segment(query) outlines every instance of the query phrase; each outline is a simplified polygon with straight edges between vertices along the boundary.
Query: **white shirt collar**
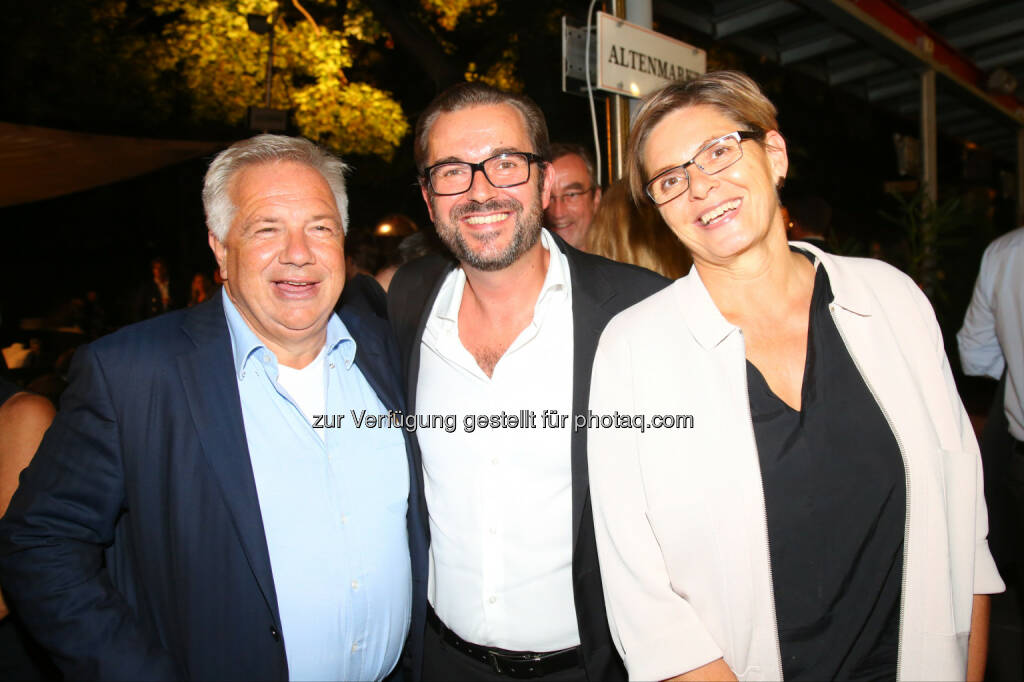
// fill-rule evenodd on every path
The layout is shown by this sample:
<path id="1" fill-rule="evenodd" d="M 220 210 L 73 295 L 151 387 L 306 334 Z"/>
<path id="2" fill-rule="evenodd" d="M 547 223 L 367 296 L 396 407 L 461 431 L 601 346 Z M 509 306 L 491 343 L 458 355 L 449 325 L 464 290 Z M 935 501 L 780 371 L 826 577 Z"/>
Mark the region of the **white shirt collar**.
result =
<path id="1" fill-rule="evenodd" d="M 543 313 L 551 302 L 563 300 L 570 292 L 570 278 L 567 258 L 561 251 L 546 228 L 541 228 L 540 244 L 551 254 L 544 281 L 535 306 L 534 324 L 539 324 Z M 450 272 L 442 286 L 431 315 L 449 325 L 457 325 L 459 312 L 466 282 L 466 276 L 463 268 L 459 267 Z"/>

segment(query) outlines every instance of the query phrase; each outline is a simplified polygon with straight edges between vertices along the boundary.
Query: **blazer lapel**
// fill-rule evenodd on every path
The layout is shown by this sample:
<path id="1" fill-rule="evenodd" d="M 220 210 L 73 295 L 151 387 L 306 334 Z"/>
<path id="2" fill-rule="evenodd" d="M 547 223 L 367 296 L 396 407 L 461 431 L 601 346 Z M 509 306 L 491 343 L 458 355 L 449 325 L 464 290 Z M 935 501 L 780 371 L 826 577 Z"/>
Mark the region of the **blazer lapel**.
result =
<path id="1" fill-rule="evenodd" d="M 445 280 L 447 275 L 456 265 L 455 261 L 445 258 L 438 258 L 436 267 L 432 267 L 425 271 L 421 286 L 418 290 L 425 294 L 421 304 L 415 307 L 420 313 L 409 354 L 407 383 L 408 389 L 408 396 L 407 403 L 409 412 L 414 414 L 416 410 L 416 398 L 421 347 L 423 335 L 434 303 Z"/>
<path id="2" fill-rule="evenodd" d="M 591 268 L 581 267 L 579 253 L 569 247 L 557 236 L 556 241 L 567 257 L 571 277 L 573 321 L 573 414 L 588 414 L 589 396 L 592 366 L 601 332 L 614 314 L 604 307 L 616 296 L 615 291 L 598 272 Z M 571 438 L 572 518 L 573 548 L 578 538 L 584 510 L 589 496 L 589 486 L 587 452 L 587 429 L 581 429 L 573 433 Z"/>
<path id="3" fill-rule="evenodd" d="M 244 551 L 261 591 L 280 627 L 280 618 L 258 498 L 245 433 L 229 335 L 220 296 L 216 296 L 206 305 L 197 306 L 186 318 L 183 328 L 196 345 L 195 351 L 178 356 L 178 366 L 188 403 L 203 451 L 218 482 Z"/>
<path id="4" fill-rule="evenodd" d="M 356 342 L 356 353 L 354 362 L 386 408 L 398 411 L 402 410 L 403 402 L 399 394 L 400 388 L 396 383 L 397 372 L 389 368 L 389 364 L 396 360 L 389 360 L 385 352 L 386 339 L 376 332 L 358 315 L 350 311 L 343 311 L 341 317 L 346 327 Z"/>

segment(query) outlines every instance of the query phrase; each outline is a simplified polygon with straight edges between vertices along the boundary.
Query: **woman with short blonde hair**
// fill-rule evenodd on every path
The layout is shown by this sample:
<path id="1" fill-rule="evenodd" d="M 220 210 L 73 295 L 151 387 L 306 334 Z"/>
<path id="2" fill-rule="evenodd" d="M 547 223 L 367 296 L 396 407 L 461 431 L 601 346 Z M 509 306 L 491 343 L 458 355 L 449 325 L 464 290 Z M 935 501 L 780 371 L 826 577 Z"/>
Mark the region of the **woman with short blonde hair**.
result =
<path id="1" fill-rule="evenodd" d="M 880 261 L 833 257 L 804 242 L 787 243 L 777 192 L 789 168 L 785 141 L 778 129 L 774 107 L 747 75 L 719 71 L 662 89 L 643 104 L 630 135 L 628 173 L 633 195 L 651 203 L 694 258 L 691 274 L 613 318 L 602 335 L 593 368 L 591 412 L 643 416 L 629 428 L 591 428 L 588 434 L 589 473 L 597 543 L 612 635 L 633 679 L 786 679 L 927 680 L 982 679 L 984 668 L 989 594 L 1004 589 L 986 543 L 987 525 L 978 449 L 970 422 L 958 397 L 933 311 L 914 281 Z"/>

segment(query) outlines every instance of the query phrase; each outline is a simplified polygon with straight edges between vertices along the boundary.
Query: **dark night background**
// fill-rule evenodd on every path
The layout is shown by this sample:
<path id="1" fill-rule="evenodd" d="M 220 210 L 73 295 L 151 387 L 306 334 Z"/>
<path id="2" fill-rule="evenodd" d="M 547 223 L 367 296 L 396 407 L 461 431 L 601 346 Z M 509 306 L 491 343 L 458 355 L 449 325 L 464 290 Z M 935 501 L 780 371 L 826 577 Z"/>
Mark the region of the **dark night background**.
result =
<path id="1" fill-rule="evenodd" d="M 195 271 L 213 271 L 199 195 L 207 158 L 200 158 L 127 181 L 49 200 L 0 209 L 4 235 L 0 261 L 0 302 L 7 331 L 18 317 L 48 317 L 70 299 L 94 288 L 114 313 L 148 273 L 149 259 L 160 253 L 168 258 L 173 276 L 185 282 Z M 779 108 L 781 129 L 789 144 L 790 176 L 782 197 L 816 193 L 832 203 L 837 251 L 864 256 L 875 241 L 885 257 L 900 267 L 907 259 L 906 229 L 882 216 L 899 212 L 899 203 L 885 192 L 886 182 L 914 180 L 899 175 L 892 134 L 918 135 L 918 120 L 897 117 L 800 73 L 722 45 L 671 23 L 654 28 L 707 50 L 709 68 L 740 68 L 754 77 Z M 175 95 L 154 103 L 127 65 L 115 63 L 105 49 L 79 30 L 88 16 L 88 3 L 30 3 L 2 0 L 4 52 L 0 64 L 0 120 L 76 131 L 156 138 L 231 141 L 251 135 L 243 123 L 198 126 L 187 122 L 188 98 L 174 82 L 166 85 Z M 961 142 L 940 137 L 940 203 L 957 197 L 951 229 L 940 244 L 939 265 L 942 286 L 935 302 L 948 339 L 958 326 L 968 300 L 982 249 L 992 237 L 1013 227 L 1014 198 L 1001 194 L 999 170 L 1013 171 L 1012 165 L 980 152 L 968 152 Z M 552 139 L 593 144 L 587 99 L 561 92 L 560 16 L 566 12 L 574 25 L 583 25 L 586 1 L 557 0 L 543 4 L 528 2 L 503 3 L 488 30 L 516 30 L 519 48 L 518 77 L 547 115 Z M 415 183 L 410 132 L 390 164 L 372 157 L 346 157 L 354 170 L 349 180 L 351 230 L 368 231 L 387 213 L 405 213 L 422 227 L 430 227 Z M 442 83 L 405 46 L 374 53 L 374 72 L 388 77 L 382 86 L 394 93 L 412 123 Z M 490 33 L 469 30 L 453 35 L 459 42 L 448 73 L 461 74 L 461 64 L 487 50 Z M 366 2 L 378 12 L 394 12 L 401 22 L 404 0 Z M 605 107 L 599 99 L 596 107 L 603 136 Z M 142 34 L 160 27 L 142 24 L 132 28 Z M 254 105 L 263 93 L 253 93 Z"/>
<path id="2" fill-rule="evenodd" d="M 86 334 L 53 331 L 74 321 L 88 291 L 96 292 L 109 329 L 132 320 L 131 304 L 150 273 L 151 258 L 165 256 L 172 277 L 185 291 L 195 272 L 213 273 L 200 195 L 209 155 L 124 181 L 51 199 L 0 208 L 0 347 L 42 336 L 44 349 L 37 367 L 9 371 L 12 378 L 55 401 L 65 386 L 67 359 Z M 149 0 L 0 0 L 0 121 L 69 131 L 130 137 L 217 142 L 223 147 L 254 134 L 243 121 L 196 124 L 194 95 L 177 74 L 167 73 L 150 82 L 137 65 L 119 58 L 115 45 L 123 39 L 159 40 L 164 25 L 147 10 Z M 922 252 L 911 209 L 921 193 L 915 175 L 900 175 L 893 135 L 920 137 L 919 119 L 894 114 L 807 74 L 713 39 L 656 15 L 655 30 L 708 51 L 708 69 L 739 69 L 752 76 L 778 108 L 781 133 L 786 138 L 790 163 L 782 200 L 813 194 L 832 204 L 831 250 L 846 255 L 881 257 L 914 276 Z M 361 0 L 392 36 L 363 48 L 345 77 L 392 92 L 412 126 L 420 112 L 441 89 L 461 79 L 469 63 L 492 64 L 513 44 L 517 79 L 546 114 L 551 140 L 593 145 L 589 103 L 584 97 L 562 92 L 561 19 L 566 14 L 572 26 L 584 26 L 587 0 L 497 0 L 497 10 L 442 35 L 424 28 L 421 0 Z M 963 321 L 984 247 L 998 235 L 1016 227 L 1013 149 L 1004 158 L 943 134 L 940 127 L 938 156 L 939 224 L 936 246 L 934 305 L 959 391 L 977 429 L 991 405 L 996 382 L 961 375 L 954 336 Z M 369 235 L 384 216 L 404 213 L 425 230 L 432 230 L 416 182 L 410 129 L 390 163 L 376 157 L 344 155 L 349 166 L 350 234 Z M 994 657 L 1016 676 L 1020 670 L 1020 619 L 1009 600 L 994 610 L 989 671 Z M 120 3 L 128 16 L 105 36 L 94 30 L 92 12 L 98 5 Z M 597 124 L 605 143 L 605 102 L 597 92 Z M 280 2 L 290 22 L 303 21 L 289 1 Z M 19 321 L 33 317 L 37 327 L 19 330 Z M 252 105 L 262 106 L 264 92 L 252 92 Z M 952 86 L 938 79 L 939 94 Z M 337 0 L 339 13 L 352 0 Z M 1011 620 L 1016 629 L 997 629 Z M 42 374 L 40 386 L 29 382 Z"/>

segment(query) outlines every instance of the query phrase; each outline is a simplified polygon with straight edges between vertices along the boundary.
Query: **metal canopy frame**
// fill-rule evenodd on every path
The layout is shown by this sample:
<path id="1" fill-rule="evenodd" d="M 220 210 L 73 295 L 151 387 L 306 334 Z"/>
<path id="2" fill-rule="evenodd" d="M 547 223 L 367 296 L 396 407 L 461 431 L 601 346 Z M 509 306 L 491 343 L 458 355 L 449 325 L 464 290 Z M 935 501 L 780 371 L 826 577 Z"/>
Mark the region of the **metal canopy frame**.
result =
<path id="1" fill-rule="evenodd" d="M 934 158 L 936 130 L 1017 163 L 1018 207 L 1024 219 L 1024 102 L 1020 97 L 1024 96 L 1024 0 L 653 0 L 654 15 L 662 32 L 671 33 L 672 22 L 792 68 L 861 97 L 882 108 L 920 118 L 923 154 Z M 1017 80 L 1019 95 L 991 92 L 986 84 L 994 68 Z"/>

